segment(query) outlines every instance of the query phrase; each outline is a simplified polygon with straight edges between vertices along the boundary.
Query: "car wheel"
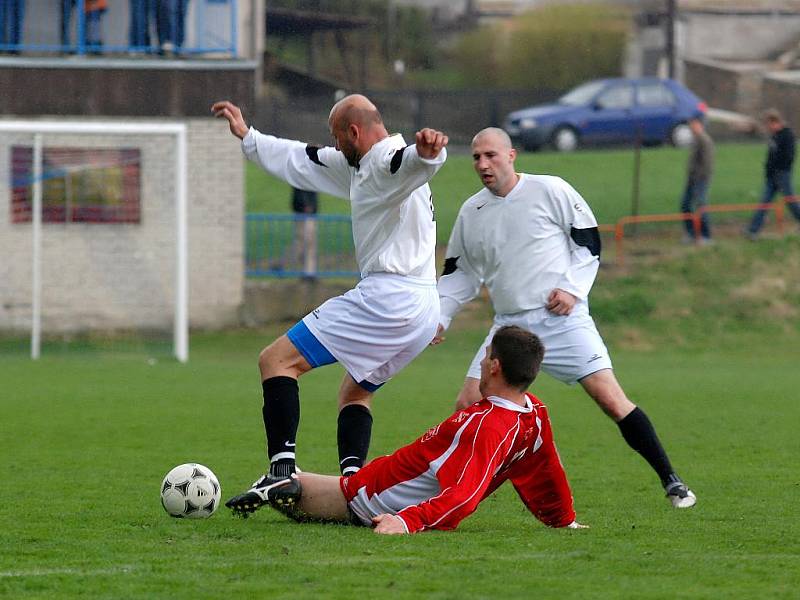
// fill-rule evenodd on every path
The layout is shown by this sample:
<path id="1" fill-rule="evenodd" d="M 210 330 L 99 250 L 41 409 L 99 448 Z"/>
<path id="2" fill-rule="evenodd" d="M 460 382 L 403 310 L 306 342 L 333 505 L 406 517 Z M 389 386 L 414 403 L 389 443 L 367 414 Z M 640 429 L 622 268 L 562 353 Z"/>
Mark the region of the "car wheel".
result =
<path id="1" fill-rule="evenodd" d="M 554 149 L 561 152 L 568 152 L 576 150 L 579 143 L 578 136 L 574 129 L 564 126 L 555 129 L 551 139 Z"/>
<path id="2" fill-rule="evenodd" d="M 673 146 L 681 148 L 689 146 L 692 142 L 693 136 L 691 129 L 686 123 L 679 123 L 673 127 L 670 133 L 670 141 Z"/>

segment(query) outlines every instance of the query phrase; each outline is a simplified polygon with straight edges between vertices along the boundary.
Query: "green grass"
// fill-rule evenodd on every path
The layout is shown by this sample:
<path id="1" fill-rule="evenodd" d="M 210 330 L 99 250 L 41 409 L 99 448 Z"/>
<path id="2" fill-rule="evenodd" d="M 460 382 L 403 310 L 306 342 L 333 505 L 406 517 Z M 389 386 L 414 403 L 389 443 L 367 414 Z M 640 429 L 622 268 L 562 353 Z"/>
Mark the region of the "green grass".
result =
<path id="1" fill-rule="evenodd" d="M 797 468 L 796 337 L 698 349 L 667 346 L 648 351 L 611 347 L 618 375 L 629 395 L 649 412 L 677 468 L 700 496 L 697 508 L 680 513 L 669 508 L 649 467 L 624 445 L 616 429 L 577 388 L 564 386 L 543 375 L 533 388 L 550 405 L 561 456 L 572 482 L 577 510 L 590 531 L 551 531 L 533 520 L 508 486 L 486 501 L 457 531 L 386 539 L 361 528 L 294 524 L 266 508 L 247 520 L 237 520 L 223 510 L 204 522 L 173 520 L 161 510 L 158 495 L 161 478 L 174 465 L 188 461 L 204 462 L 218 474 L 226 497 L 246 486 L 263 469 L 263 436 L 256 359 L 259 349 L 282 329 L 194 335 L 191 362 L 183 366 L 169 360 L 149 361 L 140 353 L 103 354 L 84 350 L 47 356 L 38 362 L 8 352 L 0 363 L 0 438 L 5 476 L 0 514 L 0 596 L 12 598 L 178 598 L 273 597 L 279 598 L 428 597 L 718 598 L 791 597 L 800 585 L 800 531 L 795 508 L 800 485 Z M 456 322 L 444 345 L 429 349 L 376 396 L 372 455 L 383 454 L 410 440 L 448 414 L 468 361 L 485 333 L 472 316 Z M 342 369 L 332 365 L 301 379 L 303 417 L 298 443 L 300 465 L 308 470 L 335 473 L 335 396 Z"/>
<path id="2" fill-rule="evenodd" d="M 567 180 L 587 199 L 600 223 L 613 224 L 621 217 L 632 213 L 632 200 L 634 156 L 630 149 L 584 151 L 568 154 L 546 152 L 521 154 L 516 163 L 517 171 L 557 175 Z M 757 143 L 733 144 L 717 145 L 716 166 L 708 200 L 713 204 L 757 203 L 763 182 L 762 166 L 765 146 Z M 643 149 L 641 157 L 640 214 L 678 213 L 685 178 L 686 150 L 661 147 Z M 480 189 L 480 182 L 472 170 L 471 156 L 454 152 L 431 183 L 436 209 L 439 243 L 446 243 L 461 203 Z M 288 185 L 266 174 L 253 164 L 248 162 L 246 172 L 247 210 L 251 212 L 290 213 L 290 189 Z M 322 194 L 320 200 L 320 212 L 331 214 L 349 214 L 348 202 Z"/>
<path id="3" fill-rule="evenodd" d="M 678 247 L 658 239 L 644 242 L 627 267 L 605 266 L 592 293 L 593 313 L 610 347 L 617 374 L 629 396 L 649 413 L 677 468 L 698 494 L 699 506 L 685 513 L 671 510 L 647 464 L 627 448 L 614 426 L 577 387 L 566 387 L 543 375 L 533 388 L 550 406 L 556 435 L 581 520 L 592 526 L 588 531 L 548 530 L 529 515 L 508 485 L 488 500 L 456 531 L 386 539 L 361 528 L 294 524 L 265 508 L 249 520 L 236 520 L 224 511 L 200 522 L 169 519 L 157 496 L 162 476 L 174 465 L 191 460 L 208 464 L 220 478 L 225 498 L 241 490 L 264 468 L 257 358 L 259 350 L 285 328 L 192 334 L 190 363 L 182 366 L 165 357 L 165 346 L 142 341 L 89 339 L 46 345 L 40 362 L 28 361 L 21 341 L 0 342 L 0 452 L 5 477 L 0 512 L 0 598 L 251 598 L 383 598 L 714 598 L 793 597 L 800 588 L 800 529 L 796 508 L 800 484 L 797 466 L 797 348 L 800 337 L 800 237 L 752 243 L 727 239 L 710 248 Z M 489 323 L 488 307 L 476 302 L 457 319 L 444 345 L 429 349 L 375 396 L 372 457 L 408 442 L 448 414 L 468 364 Z M 630 187 L 628 152 L 610 151 L 521 156 L 519 169 L 562 174 L 589 198 L 601 222 L 625 213 Z M 302 421 L 298 441 L 300 465 L 308 470 L 332 473 L 336 470 L 335 398 L 342 370 L 331 365 L 301 379 Z M 712 200 L 750 201 L 760 185 L 761 146 L 720 146 Z M 647 150 L 643 212 L 672 212 L 682 183 L 684 153 L 670 149 Z M 477 187 L 468 156 L 453 156 L 435 181 L 441 240 L 446 237 L 458 206 Z M 288 190 L 248 168 L 249 201 L 267 210 L 288 211 Z M 323 211 L 348 210 L 344 201 L 323 199 Z"/>
<path id="4" fill-rule="evenodd" d="M 593 316 L 611 337 L 627 347 L 653 350 L 664 347 L 710 350 L 719 347 L 759 347 L 766 340 L 800 340 L 800 236 L 789 235 L 781 239 L 766 239 L 754 244 L 738 238 L 720 240 L 712 247 L 688 247 L 661 240 L 639 243 L 639 248 L 653 253 L 630 257 L 631 266 L 624 268 L 608 265 L 600 271 L 590 297 Z"/>

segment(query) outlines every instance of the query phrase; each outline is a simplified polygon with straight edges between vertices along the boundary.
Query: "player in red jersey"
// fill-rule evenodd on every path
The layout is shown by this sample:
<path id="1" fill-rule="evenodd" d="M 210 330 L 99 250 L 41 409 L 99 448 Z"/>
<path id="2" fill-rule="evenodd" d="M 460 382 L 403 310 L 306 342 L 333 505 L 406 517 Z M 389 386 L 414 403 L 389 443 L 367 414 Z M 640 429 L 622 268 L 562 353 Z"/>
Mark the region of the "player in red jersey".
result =
<path id="1" fill-rule="evenodd" d="M 413 533 L 428 529 L 453 529 L 477 508 L 478 504 L 508 479 L 535 517 L 550 527 L 582 528 L 576 521 L 571 491 L 554 443 L 546 407 L 526 390 L 538 373 L 544 352 L 543 346 L 536 335 L 513 325 L 497 330 L 481 364 L 480 388 L 483 400 L 455 413 L 412 443 L 387 456 L 379 457 L 351 476 L 335 477 L 304 472 L 268 487 L 262 500 L 296 520 L 347 522 L 373 526 L 376 533 L 393 534 Z"/>

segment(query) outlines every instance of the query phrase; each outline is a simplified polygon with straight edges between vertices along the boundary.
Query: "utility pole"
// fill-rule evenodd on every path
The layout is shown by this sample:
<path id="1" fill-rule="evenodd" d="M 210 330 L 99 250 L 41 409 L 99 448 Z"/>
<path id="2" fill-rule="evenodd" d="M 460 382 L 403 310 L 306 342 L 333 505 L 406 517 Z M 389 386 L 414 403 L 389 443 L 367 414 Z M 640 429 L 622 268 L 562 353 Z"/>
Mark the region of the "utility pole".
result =
<path id="1" fill-rule="evenodd" d="M 642 130 L 641 126 L 638 127 L 634 146 L 634 158 L 633 175 L 632 196 L 631 215 L 635 217 L 639 217 L 640 207 L 640 193 L 641 171 Z M 636 234 L 637 225 L 634 221 L 632 225 L 632 235 Z"/>
<path id="2" fill-rule="evenodd" d="M 666 0 L 667 6 L 666 41 L 666 51 L 668 63 L 668 76 L 671 80 L 675 78 L 676 70 L 675 41 L 675 24 L 677 8 L 676 7 L 676 0 Z"/>
<path id="3" fill-rule="evenodd" d="M 386 29 L 384 37 L 384 45 L 385 61 L 390 64 L 396 57 L 394 56 L 395 50 L 393 41 L 394 39 L 394 30 L 396 23 L 395 9 L 393 0 L 387 0 L 386 5 Z"/>

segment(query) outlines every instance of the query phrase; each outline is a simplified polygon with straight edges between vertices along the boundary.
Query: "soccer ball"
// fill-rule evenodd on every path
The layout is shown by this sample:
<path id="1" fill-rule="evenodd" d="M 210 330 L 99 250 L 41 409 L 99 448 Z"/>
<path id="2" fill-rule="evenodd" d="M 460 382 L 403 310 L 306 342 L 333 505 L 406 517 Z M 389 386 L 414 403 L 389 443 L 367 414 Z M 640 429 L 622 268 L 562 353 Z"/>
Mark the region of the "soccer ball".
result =
<path id="1" fill-rule="evenodd" d="M 209 468 L 197 463 L 188 463 L 177 466 L 168 472 L 161 485 L 161 499 L 163 507 L 169 515 L 178 518 L 206 518 L 212 515 L 218 507 L 221 496 L 221 488 L 217 478 Z"/>

